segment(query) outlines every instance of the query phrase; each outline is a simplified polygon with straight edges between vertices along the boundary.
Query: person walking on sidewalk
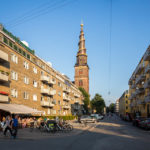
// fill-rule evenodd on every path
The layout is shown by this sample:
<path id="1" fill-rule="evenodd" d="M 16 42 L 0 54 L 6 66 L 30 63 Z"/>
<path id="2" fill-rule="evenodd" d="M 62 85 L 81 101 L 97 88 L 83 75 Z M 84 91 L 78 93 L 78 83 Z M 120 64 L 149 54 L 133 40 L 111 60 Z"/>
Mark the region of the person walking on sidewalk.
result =
<path id="1" fill-rule="evenodd" d="M 13 130 L 13 134 L 12 135 L 14 139 L 15 139 L 17 135 L 18 125 L 18 115 L 15 115 L 14 119 L 13 120 L 12 126 Z"/>
<path id="2" fill-rule="evenodd" d="M 12 137 L 12 120 L 11 116 L 7 116 L 6 119 L 5 124 L 4 135 L 6 136 L 7 131 L 9 130 L 9 131 Z"/>

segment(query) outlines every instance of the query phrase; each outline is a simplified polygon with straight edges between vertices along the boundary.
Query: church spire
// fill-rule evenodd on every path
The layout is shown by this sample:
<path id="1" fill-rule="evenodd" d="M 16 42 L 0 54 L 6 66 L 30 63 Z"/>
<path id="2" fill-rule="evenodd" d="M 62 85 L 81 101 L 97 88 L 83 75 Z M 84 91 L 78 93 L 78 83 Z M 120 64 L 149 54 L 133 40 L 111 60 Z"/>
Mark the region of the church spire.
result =
<path id="1" fill-rule="evenodd" d="M 83 27 L 83 23 L 81 23 L 80 27 L 81 25 L 81 29 L 80 33 L 78 47 L 79 45 L 78 54 L 78 55 L 82 54 L 80 55 L 85 54 L 86 55 L 85 41 Z"/>

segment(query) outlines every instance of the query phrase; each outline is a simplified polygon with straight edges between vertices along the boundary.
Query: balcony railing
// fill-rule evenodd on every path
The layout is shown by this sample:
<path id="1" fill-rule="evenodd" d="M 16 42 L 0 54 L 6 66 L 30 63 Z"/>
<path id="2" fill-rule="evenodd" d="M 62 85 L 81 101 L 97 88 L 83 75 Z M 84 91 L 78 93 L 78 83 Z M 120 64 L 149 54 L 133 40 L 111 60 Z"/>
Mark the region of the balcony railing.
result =
<path id="1" fill-rule="evenodd" d="M 43 88 L 41 88 L 41 93 L 44 94 L 49 95 L 49 89 Z"/>
<path id="2" fill-rule="evenodd" d="M 147 51 L 144 56 L 143 59 L 145 61 L 146 61 L 150 60 L 150 51 Z"/>
<path id="3" fill-rule="evenodd" d="M 0 102 L 9 102 L 9 100 L 8 95 L 0 95 Z"/>
<path id="4" fill-rule="evenodd" d="M 65 95 L 63 95 L 63 100 L 70 101 L 71 100 L 69 96 Z"/>
<path id="5" fill-rule="evenodd" d="M 50 102 L 46 101 L 45 101 L 41 101 L 41 106 L 46 107 L 53 107 L 55 105 Z"/>
<path id="6" fill-rule="evenodd" d="M 145 100 L 144 98 L 145 103 L 146 103 L 150 102 L 150 95 L 145 96 Z"/>
<path id="7" fill-rule="evenodd" d="M 3 81 L 8 82 L 8 75 L 7 75 L 4 73 L 0 71 L 0 80 Z"/>
<path id="8" fill-rule="evenodd" d="M 141 72 L 144 68 L 145 64 L 144 66 L 144 63 L 142 63 L 138 65 L 135 71 L 135 75 L 136 74 L 142 73 Z"/>
<path id="9" fill-rule="evenodd" d="M 136 84 L 132 84 L 131 87 L 131 89 L 135 89 L 136 88 Z"/>
<path id="10" fill-rule="evenodd" d="M 148 80 L 144 83 L 144 88 L 150 88 L 150 79 Z"/>
<path id="11" fill-rule="evenodd" d="M 78 98 L 80 97 L 80 95 L 76 93 L 74 93 L 74 96 Z"/>
<path id="12" fill-rule="evenodd" d="M 135 84 L 138 84 L 145 80 L 146 76 L 142 74 L 143 75 L 139 75 L 136 79 Z"/>
<path id="13" fill-rule="evenodd" d="M 50 78 L 48 83 L 52 84 L 56 84 L 56 81 L 54 81 L 51 79 Z"/>
<path id="14" fill-rule="evenodd" d="M 136 89 L 135 93 L 136 95 L 144 93 L 145 89 L 143 88 L 138 88 L 140 89 Z"/>
<path id="15" fill-rule="evenodd" d="M 70 106 L 69 105 L 65 105 L 64 104 L 63 109 L 70 109 Z"/>
<path id="16" fill-rule="evenodd" d="M 4 61 L 8 61 L 8 54 L 6 53 L 1 50 L 0 51 L 0 60 Z"/>
<path id="17" fill-rule="evenodd" d="M 49 91 L 49 95 L 53 95 L 52 96 L 56 94 L 56 90 L 52 89 Z"/>
<path id="18" fill-rule="evenodd" d="M 64 87 L 63 87 L 63 91 L 69 93 L 72 91 L 68 88 Z"/>
<path id="19" fill-rule="evenodd" d="M 148 64 L 145 68 L 145 73 L 149 73 L 150 71 L 150 64 Z"/>
<path id="20" fill-rule="evenodd" d="M 41 75 L 41 81 L 48 82 L 49 82 L 49 77 L 43 75 L 42 77 Z"/>

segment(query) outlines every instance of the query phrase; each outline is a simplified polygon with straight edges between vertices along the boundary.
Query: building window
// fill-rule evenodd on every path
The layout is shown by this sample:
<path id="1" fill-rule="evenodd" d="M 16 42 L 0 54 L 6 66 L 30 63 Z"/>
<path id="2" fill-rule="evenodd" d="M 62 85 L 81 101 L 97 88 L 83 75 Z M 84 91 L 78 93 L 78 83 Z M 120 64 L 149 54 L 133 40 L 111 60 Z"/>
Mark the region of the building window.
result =
<path id="1" fill-rule="evenodd" d="M 29 69 L 29 63 L 25 61 L 24 62 L 23 66 L 24 64 L 24 68 Z"/>
<path id="2" fill-rule="evenodd" d="M 61 91 L 58 91 L 58 95 L 61 96 Z"/>
<path id="3" fill-rule="evenodd" d="M 58 104 L 61 105 L 61 101 L 59 99 Z"/>
<path id="4" fill-rule="evenodd" d="M 128 104 L 128 101 L 126 101 L 126 104 Z"/>
<path id="5" fill-rule="evenodd" d="M 29 95 L 28 92 L 24 92 L 23 95 L 24 99 L 29 99 Z"/>
<path id="6" fill-rule="evenodd" d="M 4 43 L 8 44 L 8 40 L 5 36 L 4 39 Z"/>
<path id="7" fill-rule="evenodd" d="M 13 47 L 13 45 L 11 41 L 9 41 L 9 46 L 12 47 Z"/>
<path id="8" fill-rule="evenodd" d="M 12 89 L 11 92 L 11 96 L 17 98 L 18 96 L 18 91 L 16 89 Z"/>
<path id="9" fill-rule="evenodd" d="M 58 81 L 58 86 L 61 87 L 61 83 L 59 82 Z"/>
<path id="10" fill-rule="evenodd" d="M 16 45 L 15 46 L 14 44 L 14 48 L 17 52 L 18 48 Z"/>
<path id="11" fill-rule="evenodd" d="M 79 86 L 83 86 L 83 81 L 81 80 L 79 80 Z"/>
<path id="12" fill-rule="evenodd" d="M 35 93 L 33 96 L 33 101 L 37 101 L 37 95 Z"/>
<path id="13" fill-rule="evenodd" d="M 29 84 L 29 78 L 25 76 L 24 78 L 24 82 L 25 84 Z"/>
<path id="14" fill-rule="evenodd" d="M 36 87 L 37 87 L 37 81 L 34 80 L 33 82 L 33 86 Z"/>
<path id="15" fill-rule="evenodd" d="M 26 56 L 26 52 L 24 51 L 22 51 L 23 56 L 27 57 Z"/>
<path id="16" fill-rule="evenodd" d="M 16 71 L 11 71 L 11 79 L 16 80 L 18 80 L 18 73 L 14 72 Z"/>
<path id="17" fill-rule="evenodd" d="M 37 68 L 35 67 L 33 67 L 33 71 L 36 75 L 37 73 Z"/>
<path id="18" fill-rule="evenodd" d="M 128 106 L 126 106 L 126 109 L 128 109 Z"/>
<path id="19" fill-rule="evenodd" d="M 44 101 L 44 97 L 42 95 L 41 97 L 41 101 Z"/>
<path id="20" fill-rule="evenodd" d="M 52 114 L 55 115 L 56 114 L 56 110 L 52 110 Z"/>
<path id="21" fill-rule="evenodd" d="M 28 54 L 27 54 L 27 59 L 31 60 L 30 59 L 30 55 Z"/>
<path id="22" fill-rule="evenodd" d="M 22 49 L 19 48 L 19 53 L 22 54 Z"/>
<path id="23" fill-rule="evenodd" d="M 44 75 L 44 73 L 45 72 L 41 71 L 41 75 Z"/>
<path id="24" fill-rule="evenodd" d="M 17 64 L 18 64 L 18 58 L 15 54 L 11 54 L 11 61 L 12 61 Z"/>

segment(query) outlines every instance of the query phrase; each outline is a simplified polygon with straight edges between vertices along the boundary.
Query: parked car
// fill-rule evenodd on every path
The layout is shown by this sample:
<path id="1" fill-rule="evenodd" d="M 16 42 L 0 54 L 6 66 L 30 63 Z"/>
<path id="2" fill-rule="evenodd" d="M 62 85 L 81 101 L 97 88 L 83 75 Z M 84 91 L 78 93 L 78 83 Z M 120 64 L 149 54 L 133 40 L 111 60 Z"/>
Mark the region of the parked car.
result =
<path id="1" fill-rule="evenodd" d="M 86 123 L 90 122 L 95 123 L 97 121 L 95 117 L 89 116 L 81 116 L 80 121 L 82 123 Z"/>
<path id="2" fill-rule="evenodd" d="M 91 114 L 91 117 L 95 117 L 97 121 L 99 121 L 103 119 L 104 117 L 102 115 L 96 114 Z"/>
<path id="3" fill-rule="evenodd" d="M 139 126 L 140 122 L 145 120 L 147 118 L 138 116 L 134 119 L 133 118 L 132 124 L 135 126 Z"/>
<path id="4" fill-rule="evenodd" d="M 148 118 L 145 120 L 140 122 L 139 125 L 140 127 L 146 129 L 146 130 L 150 129 L 150 118 Z"/>

